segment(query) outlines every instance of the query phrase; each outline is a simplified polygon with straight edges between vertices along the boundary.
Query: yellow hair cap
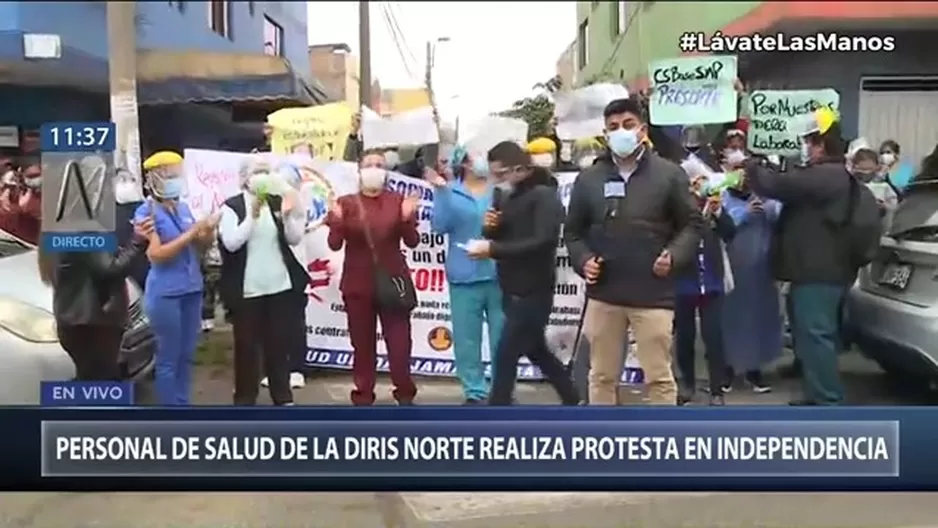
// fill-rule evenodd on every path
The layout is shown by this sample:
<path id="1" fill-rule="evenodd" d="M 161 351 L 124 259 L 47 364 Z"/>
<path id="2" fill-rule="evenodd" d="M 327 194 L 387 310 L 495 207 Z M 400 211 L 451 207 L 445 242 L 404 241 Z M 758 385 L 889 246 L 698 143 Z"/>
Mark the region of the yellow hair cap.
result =
<path id="1" fill-rule="evenodd" d="M 183 157 L 177 153 L 172 151 L 160 151 L 148 157 L 143 163 L 143 168 L 146 170 L 150 170 L 159 167 L 180 164 L 183 162 Z"/>

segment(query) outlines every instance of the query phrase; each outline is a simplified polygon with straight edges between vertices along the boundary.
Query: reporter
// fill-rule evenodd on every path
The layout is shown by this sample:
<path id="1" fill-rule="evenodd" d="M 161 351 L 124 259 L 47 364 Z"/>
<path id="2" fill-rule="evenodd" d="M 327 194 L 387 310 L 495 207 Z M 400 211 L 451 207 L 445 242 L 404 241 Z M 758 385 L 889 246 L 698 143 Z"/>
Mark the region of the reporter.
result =
<path id="1" fill-rule="evenodd" d="M 156 338 L 157 346 L 155 371 L 157 400 L 160 405 L 187 405 L 190 400 L 191 366 L 201 329 L 201 315 L 203 282 L 197 245 L 206 245 L 211 242 L 219 218 L 215 215 L 197 221 L 186 203 L 180 200 L 185 183 L 182 174 L 182 157 L 174 152 L 163 151 L 150 156 L 143 164 L 151 197 L 135 211 L 135 222 L 141 223 L 148 219 L 153 222 L 154 230 L 149 234 L 146 254 L 152 266 L 145 281 L 144 306 Z"/>
<path id="2" fill-rule="evenodd" d="M 553 305 L 554 286 L 556 279 L 556 250 L 563 219 L 563 207 L 556 193 L 556 181 L 545 168 L 532 167 L 530 155 L 514 142 L 501 142 L 488 152 L 489 168 L 506 195 L 500 211 L 488 211 L 483 221 L 484 234 L 489 240 L 470 241 L 467 245 L 468 256 L 478 259 L 493 258 L 496 262 L 497 274 L 503 293 L 504 326 L 494 360 L 492 387 L 489 399 L 489 405 L 507 405 L 511 403 L 517 374 L 517 363 L 525 355 L 537 366 L 558 393 L 563 405 L 579 404 L 579 397 L 562 363 L 547 347 L 545 331 Z"/>
<path id="3" fill-rule="evenodd" d="M 77 381 L 120 381 L 119 355 L 121 342 L 128 315 L 129 300 L 125 281 L 130 272 L 134 258 L 145 251 L 147 240 L 153 233 L 153 220 L 144 219 L 135 225 L 135 237 L 129 245 L 122 247 L 117 254 L 83 252 L 47 254 L 40 248 L 37 255 L 40 275 L 43 282 L 53 288 L 53 311 L 60 343 L 74 363 Z"/>

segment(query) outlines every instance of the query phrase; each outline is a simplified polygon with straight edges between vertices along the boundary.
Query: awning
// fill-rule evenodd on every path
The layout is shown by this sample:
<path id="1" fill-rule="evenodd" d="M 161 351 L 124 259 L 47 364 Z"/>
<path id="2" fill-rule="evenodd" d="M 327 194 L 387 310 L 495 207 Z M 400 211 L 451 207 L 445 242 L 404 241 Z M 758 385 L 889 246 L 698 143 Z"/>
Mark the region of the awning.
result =
<path id="1" fill-rule="evenodd" d="M 280 101 L 311 105 L 326 102 L 329 98 L 323 89 L 314 82 L 310 83 L 304 80 L 284 58 L 257 54 L 240 54 L 193 51 L 174 52 L 170 51 L 140 50 L 138 54 L 137 71 L 138 105 L 255 101 Z"/>

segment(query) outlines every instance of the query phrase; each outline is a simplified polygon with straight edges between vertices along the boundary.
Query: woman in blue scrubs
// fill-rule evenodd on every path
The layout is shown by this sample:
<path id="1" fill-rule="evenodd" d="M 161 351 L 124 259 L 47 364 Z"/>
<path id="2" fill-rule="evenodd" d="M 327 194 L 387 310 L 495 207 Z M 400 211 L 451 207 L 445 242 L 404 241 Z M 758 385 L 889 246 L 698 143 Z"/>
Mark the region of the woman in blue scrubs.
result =
<path id="1" fill-rule="evenodd" d="M 463 247 L 470 240 L 482 238 L 482 226 L 484 213 L 492 207 L 493 186 L 488 179 L 489 174 L 486 156 L 470 156 L 464 148 L 456 147 L 449 161 L 456 178 L 448 183 L 440 175 L 433 175 L 429 182 L 435 187 L 431 227 L 435 232 L 448 235 L 447 255 L 445 268 L 449 287 L 456 373 L 462 384 L 466 405 L 484 403 L 488 393 L 481 353 L 483 323 L 487 323 L 490 355 L 496 352 L 504 321 L 501 291 L 497 281 L 494 261 L 490 259 L 471 259 Z"/>
<path id="2" fill-rule="evenodd" d="M 164 151 L 150 156 L 143 164 L 151 197 L 135 211 L 135 220 L 139 222 L 148 218 L 153 222 L 154 230 L 150 237 L 146 254 L 151 264 L 144 295 L 144 306 L 156 338 L 157 347 L 155 371 L 156 394 L 159 405 L 188 405 L 190 400 L 191 371 L 194 353 L 200 337 L 203 279 L 200 268 L 200 252 L 197 246 L 211 243 L 218 220 L 218 214 L 196 221 L 187 205 L 180 200 L 185 184 L 182 171 L 182 157 L 174 152 Z"/>

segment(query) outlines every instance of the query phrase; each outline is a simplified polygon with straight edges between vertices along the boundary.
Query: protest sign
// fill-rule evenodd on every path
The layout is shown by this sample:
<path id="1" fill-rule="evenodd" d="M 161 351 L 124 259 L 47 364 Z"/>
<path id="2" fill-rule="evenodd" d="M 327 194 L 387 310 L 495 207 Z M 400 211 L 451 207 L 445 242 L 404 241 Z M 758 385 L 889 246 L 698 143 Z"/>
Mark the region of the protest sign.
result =
<path id="1" fill-rule="evenodd" d="M 478 153 L 486 152 L 499 143 L 505 141 L 513 141 L 524 147 L 527 143 L 528 125 L 524 120 L 499 116 L 488 116 L 466 125 L 465 132 L 460 131 L 459 137 L 468 139 L 463 142 L 469 152 Z"/>
<path id="2" fill-rule="evenodd" d="M 828 107 L 835 111 L 839 110 L 840 97 L 836 90 L 828 88 L 817 90 L 775 90 L 755 91 L 749 97 L 750 124 L 748 134 L 748 147 L 751 152 L 762 154 L 773 154 L 783 156 L 797 155 L 800 151 L 801 143 L 798 133 L 803 130 L 803 121 L 820 107 Z"/>
<path id="3" fill-rule="evenodd" d="M 399 113 L 385 118 L 371 112 L 367 113 L 363 112 L 361 126 L 361 134 L 365 148 L 434 144 L 439 142 L 439 132 L 434 115 L 433 108 L 429 106 Z"/>
<path id="4" fill-rule="evenodd" d="M 351 128 L 351 119 L 353 112 L 347 103 L 332 103 L 324 105 L 301 108 L 290 108 L 279 110 L 267 116 L 267 123 L 272 127 L 271 144 L 271 152 L 277 154 L 308 154 L 317 159 L 330 160 L 341 160 Z"/>
<path id="5" fill-rule="evenodd" d="M 650 120 L 653 125 L 685 125 L 723 123 L 735 121 L 737 117 L 737 96 L 734 83 L 737 77 L 737 58 L 733 56 L 708 56 L 669 59 L 652 62 L 649 67 L 649 75 L 652 91 L 650 102 Z"/>
<path id="6" fill-rule="evenodd" d="M 555 106 L 554 115 L 557 121 L 556 130 L 558 137 L 562 140 L 575 140 L 603 135 L 604 126 L 603 111 L 606 105 L 616 99 L 629 98 L 629 91 L 621 85 L 606 83 L 591 85 L 571 92 L 561 92 L 553 94 Z"/>
<path id="7" fill-rule="evenodd" d="M 185 149 L 184 154 L 184 160 L 183 167 L 186 180 L 184 199 L 197 219 L 201 219 L 219 208 L 226 200 L 240 191 L 239 180 L 239 169 L 244 162 L 250 159 L 250 155 L 240 153 L 195 149 Z"/>
<path id="8" fill-rule="evenodd" d="M 298 166 L 304 182 L 300 194 L 307 213 L 307 230 L 296 257 L 303 260 L 309 276 L 307 309 L 307 344 L 306 365 L 313 367 L 350 369 L 352 361 L 352 351 L 341 293 L 339 289 L 344 253 L 331 251 L 326 242 L 329 228 L 322 222 L 336 198 L 357 191 L 357 169 L 354 163 L 290 159 L 284 156 L 268 155 L 267 159 L 274 168 L 286 161 Z M 414 249 L 402 247 L 418 293 L 419 306 L 412 312 L 412 369 L 415 374 L 445 376 L 455 376 L 448 287 L 444 267 L 446 260 L 447 238 L 430 230 L 434 191 L 426 182 L 391 172 L 387 189 L 405 194 L 419 193 L 418 225 L 420 244 Z M 565 248 L 559 243 L 557 263 L 558 275 L 553 311 L 548 328 L 552 347 L 562 359 L 568 358 L 572 352 L 585 294 L 583 280 L 573 271 Z M 191 187 L 202 190 L 189 196 L 228 197 L 239 191 L 229 183 L 237 180 L 238 168 L 252 155 L 217 151 L 186 150 L 186 177 Z M 576 173 L 558 174 L 560 198 L 566 205 Z M 518 379 L 541 379 L 541 373 L 523 358 L 518 370 Z M 622 381 L 639 382 L 642 376 L 635 360 L 631 357 Z M 381 371 L 389 370 L 384 341 L 379 340 L 377 368 Z M 482 358 L 488 372 L 491 364 L 487 337 L 483 336 Z"/>

